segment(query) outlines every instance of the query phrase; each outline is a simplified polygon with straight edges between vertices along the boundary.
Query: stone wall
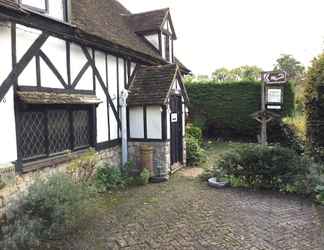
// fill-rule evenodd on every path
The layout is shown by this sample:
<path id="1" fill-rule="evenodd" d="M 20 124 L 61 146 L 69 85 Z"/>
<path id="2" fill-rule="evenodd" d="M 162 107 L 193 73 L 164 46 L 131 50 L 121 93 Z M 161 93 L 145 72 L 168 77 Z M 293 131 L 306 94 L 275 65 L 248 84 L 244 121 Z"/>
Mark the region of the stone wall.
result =
<path id="1" fill-rule="evenodd" d="M 129 160 L 133 161 L 136 165 L 136 166 L 140 167 L 141 165 L 141 159 L 140 146 L 143 145 L 148 145 L 153 147 L 153 161 L 154 175 L 157 176 L 165 176 L 169 175 L 170 171 L 170 142 L 128 142 L 128 150 L 129 150 L 128 154 Z"/>
<path id="2" fill-rule="evenodd" d="M 67 167 L 70 164 L 67 162 L 62 164 L 42 169 L 38 171 L 31 172 L 20 175 L 16 175 L 12 170 L 15 167 L 11 165 L 5 166 L 0 166 L 0 176 L 2 180 L 4 178 L 7 185 L 3 188 L 0 187 L 0 224 L 4 220 L 8 207 L 15 201 L 19 194 L 21 194 L 27 191 L 28 187 L 32 184 L 36 177 L 46 177 L 59 172 L 65 172 Z M 112 166 L 120 166 L 121 162 L 121 147 L 119 144 L 118 146 L 104 150 L 98 152 L 100 160 L 110 161 Z"/>

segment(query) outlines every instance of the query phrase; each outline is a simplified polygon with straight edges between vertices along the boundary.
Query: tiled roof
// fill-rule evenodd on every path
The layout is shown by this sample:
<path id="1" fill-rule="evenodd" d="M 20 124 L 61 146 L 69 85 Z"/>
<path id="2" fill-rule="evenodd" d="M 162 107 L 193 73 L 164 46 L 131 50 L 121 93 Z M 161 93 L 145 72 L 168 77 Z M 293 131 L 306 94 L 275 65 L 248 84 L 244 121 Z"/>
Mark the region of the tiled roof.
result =
<path id="1" fill-rule="evenodd" d="M 72 9 L 71 7 L 72 15 L 72 23 L 86 32 L 103 38 L 117 44 L 154 57 L 161 59 L 161 56 L 143 41 L 130 27 L 125 16 L 131 14 L 125 7 L 115 0 L 71 0 Z"/>
<path id="2" fill-rule="evenodd" d="M 142 13 L 132 14 L 128 16 L 128 20 L 130 25 L 136 33 L 137 32 L 142 32 L 156 30 L 160 30 L 164 20 L 167 15 L 169 11 L 168 7 L 167 9 L 163 9 L 152 11 Z"/>
<path id="3" fill-rule="evenodd" d="M 102 102 L 102 101 L 98 99 L 95 95 L 73 94 L 60 93 L 46 92 L 37 92 L 31 91 L 29 92 L 17 92 L 17 94 L 20 100 L 25 103 L 32 104 L 98 104 Z"/>
<path id="4" fill-rule="evenodd" d="M 18 10 L 19 9 L 19 5 L 18 5 L 17 1 L 11 0 L 0 0 L 0 5 L 3 5 L 10 8 Z"/>
<path id="5" fill-rule="evenodd" d="M 175 79 L 178 68 L 177 64 L 170 64 L 168 65 L 146 67 L 148 66 L 141 66 L 137 69 L 136 74 L 131 84 L 129 91 L 128 104 L 131 105 L 157 104 L 164 105 L 172 84 Z"/>

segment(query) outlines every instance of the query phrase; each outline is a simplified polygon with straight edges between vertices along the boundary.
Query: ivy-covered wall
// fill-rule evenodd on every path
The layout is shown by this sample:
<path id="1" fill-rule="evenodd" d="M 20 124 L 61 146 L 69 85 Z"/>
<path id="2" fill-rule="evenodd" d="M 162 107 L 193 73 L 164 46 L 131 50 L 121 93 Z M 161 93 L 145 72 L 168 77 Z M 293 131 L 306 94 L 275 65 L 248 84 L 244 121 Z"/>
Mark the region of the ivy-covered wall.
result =
<path id="1" fill-rule="evenodd" d="M 189 83 L 186 85 L 190 100 L 190 118 L 192 123 L 202 128 L 206 136 L 228 139 L 241 139 L 251 141 L 255 141 L 260 128 L 259 124 L 255 120 L 250 117 L 251 114 L 261 109 L 261 82 L 241 81 L 243 82 L 234 82 L 216 83 L 212 82 L 206 83 Z M 293 112 L 294 104 L 294 96 L 291 84 L 287 84 L 284 93 L 284 104 L 283 115 L 288 115 Z M 281 129 L 276 123 L 269 126 L 269 136 L 275 141 L 278 135 L 277 131 Z"/>

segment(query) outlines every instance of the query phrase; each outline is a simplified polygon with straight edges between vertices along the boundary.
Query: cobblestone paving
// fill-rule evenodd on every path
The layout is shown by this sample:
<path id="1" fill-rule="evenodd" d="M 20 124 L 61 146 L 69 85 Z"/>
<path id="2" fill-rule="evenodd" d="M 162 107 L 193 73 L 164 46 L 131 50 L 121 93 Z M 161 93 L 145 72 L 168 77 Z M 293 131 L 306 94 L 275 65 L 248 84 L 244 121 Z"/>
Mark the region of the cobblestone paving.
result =
<path id="1" fill-rule="evenodd" d="M 216 190 L 208 187 L 197 179 L 179 173 L 171 178 L 169 183 L 151 185 L 122 192 L 117 195 L 116 205 L 112 207 L 102 203 L 102 209 L 92 225 L 87 225 L 87 230 L 81 234 L 70 238 L 65 242 L 64 249 L 198 249 L 228 249 L 257 250 L 266 249 L 317 250 L 324 249 L 323 227 L 324 223 L 324 213 L 323 208 L 319 207 L 304 199 L 289 195 L 285 195 L 269 192 L 258 192 L 233 189 Z"/>

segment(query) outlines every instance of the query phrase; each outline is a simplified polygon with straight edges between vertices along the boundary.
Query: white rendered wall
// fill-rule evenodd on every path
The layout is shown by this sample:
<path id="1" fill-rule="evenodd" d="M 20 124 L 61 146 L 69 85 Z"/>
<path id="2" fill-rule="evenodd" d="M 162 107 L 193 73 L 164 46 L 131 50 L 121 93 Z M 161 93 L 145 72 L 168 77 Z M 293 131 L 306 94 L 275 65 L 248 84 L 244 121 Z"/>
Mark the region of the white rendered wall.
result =
<path id="1" fill-rule="evenodd" d="M 130 138 L 132 138 L 140 139 L 144 138 L 144 120 L 143 107 L 141 106 L 139 107 L 131 107 L 129 110 L 129 120 Z"/>
<path id="2" fill-rule="evenodd" d="M 162 139 L 162 130 L 161 117 L 162 107 L 160 106 L 148 106 L 146 111 L 147 123 L 147 138 L 150 139 Z"/>
<path id="3" fill-rule="evenodd" d="M 125 67 L 124 60 L 123 58 L 119 58 L 118 60 L 119 68 L 118 67 L 119 71 L 119 96 L 120 94 L 125 88 L 125 70 L 124 65 Z"/>
<path id="4" fill-rule="evenodd" d="M 71 80 L 73 84 L 73 82 L 81 70 L 83 66 L 87 63 L 87 60 L 80 46 L 76 44 L 71 44 L 70 48 L 71 66 Z M 87 71 L 84 74 L 80 80 L 76 87 L 76 89 L 81 90 L 93 90 L 93 74 L 91 67 L 88 67 Z M 92 53 L 90 49 L 89 53 L 92 57 Z"/>
<path id="5" fill-rule="evenodd" d="M 165 54 L 166 49 L 165 38 L 166 40 L 165 36 L 166 37 L 163 33 L 162 36 L 162 40 L 161 38 L 162 42 L 161 40 L 162 44 L 162 56 L 165 60 L 166 56 L 166 52 Z"/>
<path id="6" fill-rule="evenodd" d="M 1 150 L 0 159 L 0 164 L 4 164 L 9 163 L 17 159 L 16 136 L 15 120 L 14 109 L 13 88 L 12 86 L 5 96 L 5 97 L 0 103 L 0 116 L 3 117 L 2 121 L 0 124 L 0 134 L 1 138 L 0 143 L 0 152 Z"/>
<path id="7" fill-rule="evenodd" d="M 171 133 L 170 129 L 171 123 L 170 118 L 171 120 L 171 112 L 170 105 L 167 105 L 167 139 L 170 139 L 171 137 Z"/>
<path id="8" fill-rule="evenodd" d="M 114 106 L 116 107 L 116 110 L 118 110 L 117 105 L 117 58 L 113 56 L 109 55 L 107 56 L 108 74 L 108 90 L 112 99 L 113 99 Z M 118 139 L 118 125 L 117 120 L 110 106 L 109 110 L 110 126 L 110 138 L 111 140 Z"/>
<path id="9" fill-rule="evenodd" d="M 0 56 L 1 60 L 0 75 L 0 86 L 7 77 L 12 69 L 11 45 L 11 31 L 10 24 L 8 23 L 1 22 L 0 25 L 0 39 L 1 43 Z"/>
<path id="10" fill-rule="evenodd" d="M 39 36 L 42 33 L 38 30 L 34 29 L 21 25 L 17 25 L 16 33 L 17 45 L 17 60 L 18 62 L 21 58 L 27 51 L 33 43 Z M 35 58 L 33 58 L 18 78 L 18 84 L 21 85 L 32 86 L 36 86 L 37 84 L 36 71 L 36 65 Z"/>
<path id="11" fill-rule="evenodd" d="M 17 160 L 16 138 L 15 121 L 14 110 L 13 89 L 12 86 L 6 94 L 4 98 L 0 103 L 0 117 L 3 118 L 0 124 L 0 153 L 0 164 L 5 164 Z M 9 23 L 0 23 L 0 38 L 1 44 L 0 57 L 2 61 L 0 69 L 0 86 L 12 70 L 11 45 L 11 31 Z"/>
<path id="12" fill-rule="evenodd" d="M 136 67 L 136 63 L 131 62 L 130 73 L 132 75 Z"/>
<path id="13" fill-rule="evenodd" d="M 54 37 L 50 37 L 44 44 L 41 49 L 47 56 L 56 68 L 61 75 L 67 84 L 67 70 L 66 49 L 66 45 L 65 41 Z M 42 59 L 40 60 L 41 72 L 41 83 L 42 87 L 57 88 L 64 88 L 64 87 L 52 71 Z"/>
<path id="14" fill-rule="evenodd" d="M 97 108 L 97 141 L 98 143 L 103 142 L 105 142 L 109 140 L 108 129 L 109 131 L 108 124 L 108 116 L 107 103 L 107 99 L 102 87 L 99 82 L 97 78 L 96 80 L 96 95 L 102 102 Z M 106 56 L 104 53 L 96 51 L 95 54 L 95 60 L 96 66 L 104 82 L 106 83 Z"/>
<path id="15" fill-rule="evenodd" d="M 159 50 L 159 39 L 158 34 L 151 34 L 153 35 L 148 35 L 144 37 L 155 47 L 155 48 Z"/>

